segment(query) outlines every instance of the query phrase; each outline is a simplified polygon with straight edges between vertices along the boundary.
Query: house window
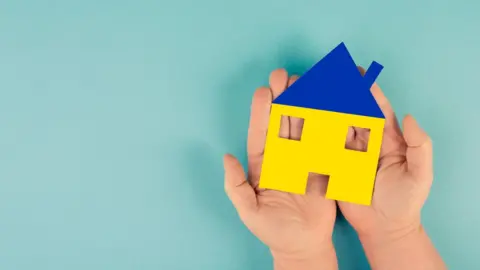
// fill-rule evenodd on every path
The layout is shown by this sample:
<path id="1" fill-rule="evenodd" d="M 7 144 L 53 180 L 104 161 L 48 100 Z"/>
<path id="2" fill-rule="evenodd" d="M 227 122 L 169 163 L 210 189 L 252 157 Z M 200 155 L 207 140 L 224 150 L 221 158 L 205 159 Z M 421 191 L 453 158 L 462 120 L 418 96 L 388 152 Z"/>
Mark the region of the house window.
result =
<path id="1" fill-rule="evenodd" d="M 302 136 L 304 125 L 304 119 L 302 118 L 290 116 L 282 115 L 280 121 L 280 128 L 278 133 L 278 137 L 291 140 L 300 141 Z"/>
<path id="2" fill-rule="evenodd" d="M 365 152 L 368 150 L 368 145 L 370 137 L 370 129 L 353 126 L 350 126 L 348 129 L 347 136 L 345 144 L 345 148 L 349 150 L 351 150 Z"/>

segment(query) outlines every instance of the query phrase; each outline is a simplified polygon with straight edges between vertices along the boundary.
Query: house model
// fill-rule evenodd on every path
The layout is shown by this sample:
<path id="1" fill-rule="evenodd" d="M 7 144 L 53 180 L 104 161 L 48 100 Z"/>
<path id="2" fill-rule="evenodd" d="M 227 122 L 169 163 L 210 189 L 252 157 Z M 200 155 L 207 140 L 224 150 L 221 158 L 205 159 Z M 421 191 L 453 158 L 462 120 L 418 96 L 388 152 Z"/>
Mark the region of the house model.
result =
<path id="1" fill-rule="evenodd" d="M 372 197 L 378 162 L 383 136 L 385 117 L 371 93 L 370 89 L 383 68 L 379 63 L 373 61 L 363 76 L 342 42 L 274 100 L 272 105 L 259 187 L 292 193 L 305 194 L 309 173 L 315 173 L 329 176 L 326 198 L 370 206 Z M 304 120 L 300 141 L 281 137 L 279 133 L 282 116 L 295 117 Z M 349 127 L 365 128 L 370 131 L 366 149 L 358 151 L 346 148 L 347 134 Z"/>

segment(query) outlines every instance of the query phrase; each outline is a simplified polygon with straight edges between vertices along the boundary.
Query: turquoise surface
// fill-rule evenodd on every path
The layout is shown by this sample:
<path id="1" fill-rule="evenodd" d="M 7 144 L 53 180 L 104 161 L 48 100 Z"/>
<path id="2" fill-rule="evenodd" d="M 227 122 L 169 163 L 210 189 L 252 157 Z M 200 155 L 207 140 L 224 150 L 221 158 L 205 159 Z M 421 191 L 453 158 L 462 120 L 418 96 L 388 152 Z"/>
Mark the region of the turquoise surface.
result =
<path id="1" fill-rule="evenodd" d="M 480 34 L 480 1 L 256 1 L 252 0 L 236 1 L 212 0 L 197 1 L 109 0 L 42 1 L 2 0 L 0 6 L 0 269 L 12 270 L 141 269 L 271 269 L 271 259 L 267 249 L 244 228 L 223 191 L 222 155 L 229 151 L 244 158 L 250 99 L 255 88 L 267 83 L 269 72 L 279 66 L 300 74 L 341 41 L 345 42 L 358 64 L 365 65 L 376 59 L 385 67 L 378 80 L 400 117 L 411 112 L 432 136 L 435 149 L 435 182 L 423 214 L 424 223 L 435 244 L 451 269 L 479 269 L 480 205 L 478 168 L 480 147 L 478 140 Z M 369 269 L 354 232 L 340 217 L 334 236 L 341 269 Z"/>

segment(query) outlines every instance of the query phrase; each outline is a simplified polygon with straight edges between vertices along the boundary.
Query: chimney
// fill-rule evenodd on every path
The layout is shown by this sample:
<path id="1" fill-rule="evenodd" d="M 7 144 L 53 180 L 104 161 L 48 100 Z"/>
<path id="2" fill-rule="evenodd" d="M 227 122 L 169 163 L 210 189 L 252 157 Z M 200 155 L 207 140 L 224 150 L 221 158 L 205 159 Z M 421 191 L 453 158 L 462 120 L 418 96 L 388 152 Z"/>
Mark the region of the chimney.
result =
<path id="1" fill-rule="evenodd" d="M 363 79 L 368 87 L 369 88 L 372 86 L 379 75 L 383 68 L 384 67 L 380 64 L 374 61 L 373 61 L 369 67 L 366 71 L 364 77 L 363 75 Z"/>

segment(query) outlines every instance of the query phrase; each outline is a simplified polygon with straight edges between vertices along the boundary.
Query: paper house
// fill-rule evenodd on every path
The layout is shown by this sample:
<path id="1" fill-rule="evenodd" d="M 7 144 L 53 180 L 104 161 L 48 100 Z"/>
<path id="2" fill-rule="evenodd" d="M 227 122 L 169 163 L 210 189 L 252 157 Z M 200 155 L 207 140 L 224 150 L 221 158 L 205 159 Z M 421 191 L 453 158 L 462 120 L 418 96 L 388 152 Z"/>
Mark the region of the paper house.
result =
<path id="1" fill-rule="evenodd" d="M 366 205 L 370 205 L 372 196 L 383 135 L 385 117 L 369 90 L 384 67 L 374 61 L 362 76 L 344 43 L 341 43 L 274 100 L 272 105 L 259 187 L 298 194 L 304 194 L 306 190 L 308 174 L 315 173 L 329 176 L 326 198 L 330 199 Z M 300 140 L 279 137 L 280 124 L 282 116 L 302 118 L 304 122 Z M 346 149 L 347 134 L 349 127 L 365 128 L 370 130 L 366 151 Z"/>

